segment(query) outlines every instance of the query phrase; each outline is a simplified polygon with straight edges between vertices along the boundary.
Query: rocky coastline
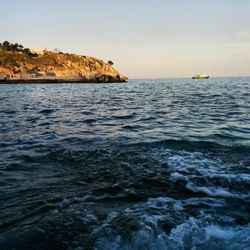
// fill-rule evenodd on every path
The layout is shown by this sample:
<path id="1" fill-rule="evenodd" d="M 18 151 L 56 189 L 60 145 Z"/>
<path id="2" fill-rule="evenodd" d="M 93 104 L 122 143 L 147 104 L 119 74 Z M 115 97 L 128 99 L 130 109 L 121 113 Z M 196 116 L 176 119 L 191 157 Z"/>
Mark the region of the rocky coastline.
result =
<path id="1" fill-rule="evenodd" d="M 87 77 L 77 78 L 29 78 L 23 79 L 25 78 L 16 78 L 0 79 L 0 84 L 33 84 L 37 83 L 41 84 L 52 83 L 113 83 L 126 82 L 128 78 L 122 78 L 118 75 L 119 76 L 115 77 L 108 75 L 99 75 L 101 76 L 90 77 L 92 78 Z"/>
<path id="2" fill-rule="evenodd" d="M 0 84 L 7 84 L 11 83 L 15 84 L 28 83 L 100 83 L 111 83 L 124 82 L 128 80 L 128 78 L 117 71 L 113 66 L 113 62 L 111 61 L 105 62 L 96 58 L 87 56 L 64 53 L 56 49 L 52 51 L 45 49 L 41 51 L 27 48 L 25 48 L 21 45 L 16 43 L 14 45 L 6 41 L 4 43 L 0 43 Z"/>

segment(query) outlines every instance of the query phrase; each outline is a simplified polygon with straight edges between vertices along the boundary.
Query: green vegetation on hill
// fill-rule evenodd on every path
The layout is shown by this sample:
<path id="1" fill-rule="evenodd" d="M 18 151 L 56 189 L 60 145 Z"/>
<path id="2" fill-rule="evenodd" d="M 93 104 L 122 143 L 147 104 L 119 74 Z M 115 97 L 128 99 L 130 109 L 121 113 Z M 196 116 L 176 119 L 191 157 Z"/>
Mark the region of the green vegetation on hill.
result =
<path id="1" fill-rule="evenodd" d="M 0 50 L 5 51 L 17 52 L 21 52 L 29 56 L 33 57 L 37 57 L 39 55 L 36 53 L 32 53 L 30 49 L 28 48 L 24 48 L 24 46 L 20 44 L 17 43 L 13 44 L 7 41 L 2 42 L 4 43 L 0 43 Z"/>

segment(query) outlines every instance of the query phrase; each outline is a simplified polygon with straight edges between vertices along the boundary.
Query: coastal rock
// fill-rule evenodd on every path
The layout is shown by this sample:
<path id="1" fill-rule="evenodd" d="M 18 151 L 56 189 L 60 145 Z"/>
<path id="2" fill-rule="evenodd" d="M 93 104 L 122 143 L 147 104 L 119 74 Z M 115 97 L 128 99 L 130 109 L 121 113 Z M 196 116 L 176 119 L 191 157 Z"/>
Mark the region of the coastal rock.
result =
<path id="1" fill-rule="evenodd" d="M 10 49 L 4 47 L 0 45 L 0 83 L 8 81 L 13 82 L 87 82 L 99 83 L 104 82 L 123 82 L 129 79 L 125 76 L 121 75 L 113 66 L 110 62 L 105 63 L 101 60 L 91 57 L 65 53 L 58 51 L 51 51 L 45 50 L 41 51 L 26 49 L 13 49 L 13 47 Z"/>

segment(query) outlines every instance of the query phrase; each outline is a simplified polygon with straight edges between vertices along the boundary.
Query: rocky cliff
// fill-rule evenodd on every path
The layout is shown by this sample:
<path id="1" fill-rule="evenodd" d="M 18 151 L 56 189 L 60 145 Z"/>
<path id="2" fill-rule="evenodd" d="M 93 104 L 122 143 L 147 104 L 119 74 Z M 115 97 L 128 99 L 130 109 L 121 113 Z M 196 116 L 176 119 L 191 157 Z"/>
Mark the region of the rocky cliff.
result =
<path id="1" fill-rule="evenodd" d="M 65 81 L 74 82 L 120 82 L 125 81 L 128 79 L 112 67 L 113 64 L 110 60 L 107 64 L 101 60 L 91 57 L 65 53 L 63 53 L 57 50 L 53 51 L 44 50 L 42 51 L 37 51 L 25 48 L 21 45 L 17 44 L 11 44 L 5 41 L 2 45 L 0 42 L 0 81 L 33 82 L 61 82 Z"/>

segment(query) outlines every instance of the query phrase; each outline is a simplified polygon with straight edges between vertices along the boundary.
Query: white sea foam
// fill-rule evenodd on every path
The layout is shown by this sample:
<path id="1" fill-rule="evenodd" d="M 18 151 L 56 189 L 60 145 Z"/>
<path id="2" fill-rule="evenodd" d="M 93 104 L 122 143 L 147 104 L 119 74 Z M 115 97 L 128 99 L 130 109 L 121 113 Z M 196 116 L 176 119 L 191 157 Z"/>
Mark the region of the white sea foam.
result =
<path id="1" fill-rule="evenodd" d="M 173 228 L 169 234 L 167 234 L 160 229 L 157 225 L 158 221 L 164 220 L 164 216 L 155 216 L 148 218 L 147 222 L 149 221 L 151 224 L 144 225 L 134 234 L 129 242 L 123 239 L 121 235 L 115 235 L 105 238 L 100 238 L 97 243 L 95 249 L 119 249 L 123 250 L 142 249 L 174 250 L 185 249 L 229 249 L 233 250 L 244 249 L 248 249 L 250 242 L 250 225 L 233 227 L 225 227 L 212 224 L 206 225 L 200 220 L 191 217 L 183 223 Z"/>
<path id="2" fill-rule="evenodd" d="M 227 190 L 220 187 L 201 187 L 194 185 L 194 183 L 189 182 L 188 184 L 187 182 L 186 188 L 194 192 L 201 192 L 207 194 L 211 196 L 218 197 L 224 197 L 239 198 L 239 195 L 235 194 L 232 193 Z"/>
<path id="3" fill-rule="evenodd" d="M 167 197 L 159 197 L 157 198 L 150 198 L 147 202 L 138 204 L 126 209 L 122 212 L 112 212 L 108 214 L 107 218 L 100 227 L 91 233 L 99 238 L 95 249 L 119 249 L 123 250 L 142 249 L 170 249 L 201 249 L 205 248 L 226 249 L 238 250 L 237 246 L 247 246 L 250 242 L 250 226 L 235 226 L 235 222 L 233 218 L 221 215 L 220 221 L 226 225 L 230 224 L 234 226 L 221 226 L 213 223 L 213 217 L 205 213 L 199 217 L 195 218 L 191 217 L 173 228 L 167 234 L 163 229 L 161 225 L 166 223 L 170 225 L 173 220 L 173 216 L 179 216 L 181 211 L 187 207 L 205 205 L 212 208 L 221 207 L 226 205 L 225 201 L 210 197 L 192 198 L 182 200 L 178 200 Z M 138 221 L 139 229 L 131 234 L 129 243 L 120 235 L 111 230 L 114 218 L 119 218 L 119 216 L 133 218 Z M 245 234 L 245 240 L 242 245 L 241 233 Z M 107 234 L 105 237 L 105 231 Z"/>
<path id="4" fill-rule="evenodd" d="M 240 184 L 243 185 L 250 182 L 250 175 L 244 173 L 236 174 L 230 171 L 233 167 L 218 160 L 214 160 L 202 153 L 191 153 L 183 151 L 177 152 L 163 149 L 159 151 L 152 150 L 151 154 L 146 156 L 158 161 L 160 167 L 164 167 L 169 169 L 170 177 L 169 181 L 175 186 L 179 180 L 181 185 L 187 189 L 195 193 L 199 193 L 198 197 L 183 199 L 174 198 L 164 196 L 155 198 L 150 198 L 145 202 L 141 202 L 126 208 L 122 211 L 113 211 L 107 214 L 107 217 L 102 221 L 98 221 L 93 212 L 82 217 L 83 222 L 92 223 L 93 228 L 91 235 L 97 239 L 95 249 L 119 249 L 123 250 L 142 249 L 170 249 L 228 249 L 235 250 L 247 248 L 250 244 L 250 225 L 238 226 L 234 216 L 209 213 L 214 212 L 218 208 L 222 210 L 228 206 L 228 199 L 218 199 L 218 197 L 227 198 L 248 199 L 249 195 L 240 191 Z M 115 195 L 107 194 L 94 195 L 90 194 L 82 198 L 81 202 L 89 204 L 93 201 L 93 205 L 103 199 L 122 197 L 126 194 L 120 193 Z M 129 232 L 129 241 L 125 239 L 119 228 L 124 226 L 124 231 L 126 231 L 127 222 L 129 227 L 130 219 L 136 226 L 136 230 Z M 61 209 L 68 206 L 72 203 L 66 200 L 57 206 Z M 131 192 L 130 188 L 124 192 Z M 167 165 L 162 166 L 161 163 L 166 163 Z M 204 197 L 199 197 L 202 192 Z M 186 218 L 191 215 L 196 217 L 192 217 Z"/>
<path id="5" fill-rule="evenodd" d="M 223 200 L 219 200 L 214 198 L 209 198 L 211 197 L 205 198 L 206 197 L 202 198 L 192 198 L 176 201 L 176 203 L 181 204 L 179 205 L 183 207 L 192 205 L 193 206 L 206 205 L 210 207 L 222 207 L 226 205 L 226 204 Z"/>
<path id="6" fill-rule="evenodd" d="M 184 174 L 177 173 L 179 172 L 173 172 L 175 173 L 171 173 L 170 176 L 170 180 L 174 182 L 178 181 L 179 180 L 183 180 L 187 181 L 188 179 L 188 177 L 183 175 Z"/>
<path id="7" fill-rule="evenodd" d="M 149 156 L 161 163 L 167 164 L 167 166 L 170 171 L 170 181 L 174 182 L 181 181 L 185 182 L 187 189 L 193 192 L 199 192 L 214 197 L 221 197 L 245 199 L 250 199 L 250 193 L 243 189 L 238 189 L 250 182 L 250 175 L 245 173 L 234 173 L 235 165 L 226 164 L 218 159 L 213 159 L 202 153 L 198 152 L 192 152 L 192 153 L 183 151 L 173 152 L 175 151 L 161 149 L 157 151 L 153 150 Z"/>
<path id="8" fill-rule="evenodd" d="M 234 198 L 240 199 L 247 200 L 250 198 L 249 194 L 245 194 L 233 193 L 224 188 L 220 187 L 211 187 L 213 186 L 208 187 L 196 186 L 194 183 L 190 182 L 188 184 L 187 182 L 186 188 L 194 192 L 201 192 L 206 194 L 210 196 L 217 197 Z"/>
<path id="9" fill-rule="evenodd" d="M 205 232 L 205 241 L 211 240 L 210 239 L 211 237 L 224 240 L 228 240 L 235 236 L 236 232 L 236 231 L 230 228 L 228 229 L 219 227 L 215 225 L 210 225 L 204 228 Z"/>

